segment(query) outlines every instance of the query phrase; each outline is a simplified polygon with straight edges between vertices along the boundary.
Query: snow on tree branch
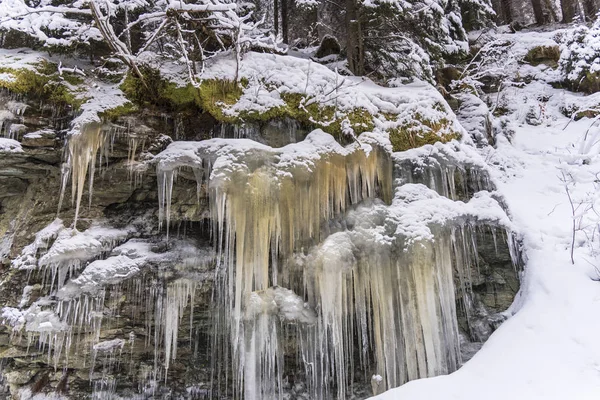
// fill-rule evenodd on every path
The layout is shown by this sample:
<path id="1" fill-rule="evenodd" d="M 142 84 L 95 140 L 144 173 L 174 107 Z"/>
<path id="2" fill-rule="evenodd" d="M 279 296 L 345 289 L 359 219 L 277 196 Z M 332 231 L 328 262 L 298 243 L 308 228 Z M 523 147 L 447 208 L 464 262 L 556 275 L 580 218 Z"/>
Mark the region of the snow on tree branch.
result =
<path id="1" fill-rule="evenodd" d="M 51 0 L 42 0 L 34 6 L 24 0 L 3 0 L 0 4 L 0 30 L 13 30 L 22 32 L 33 37 L 43 44 L 49 46 L 67 46 L 78 43 L 88 43 L 92 40 L 105 42 L 111 50 L 113 56 L 119 59 L 144 82 L 139 56 L 145 52 L 175 60 L 187 67 L 189 80 L 196 85 L 198 71 L 203 71 L 203 64 L 209 56 L 231 49 L 239 63 L 244 52 L 251 47 L 276 49 L 275 40 L 258 27 L 263 20 L 255 20 L 251 11 L 239 14 L 237 4 L 230 0 L 207 0 L 186 2 L 182 0 L 79 0 L 63 6 L 52 5 Z"/>

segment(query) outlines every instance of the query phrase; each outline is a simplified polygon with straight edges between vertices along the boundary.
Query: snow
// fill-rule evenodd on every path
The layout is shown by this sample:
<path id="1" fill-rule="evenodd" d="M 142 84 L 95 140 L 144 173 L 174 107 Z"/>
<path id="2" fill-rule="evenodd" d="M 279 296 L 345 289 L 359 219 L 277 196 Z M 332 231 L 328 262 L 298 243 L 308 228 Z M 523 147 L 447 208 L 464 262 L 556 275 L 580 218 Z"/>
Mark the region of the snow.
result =
<path id="1" fill-rule="evenodd" d="M 600 59 L 598 51 L 600 48 L 600 43 L 598 39 L 598 35 L 600 31 L 600 22 L 597 21 L 589 28 L 583 25 L 578 26 L 566 33 L 564 40 L 561 46 L 561 55 L 559 63 L 567 79 L 577 85 L 585 76 L 588 73 L 594 74 L 600 71 Z"/>
<path id="2" fill-rule="evenodd" d="M 107 110 L 121 106 L 129 102 L 125 97 L 123 93 L 117 86 L 99 81 L 92 81 L 87 77 L 88 83 L 84 92 L 76 94 L 78 98 L 87 100 L 80 107 L 80 114 L 71 122 L 72 128 L 69 134 L 78 134 L 83 126 L 92 122 L 102 122 L 99 114 Z"/>
<path id="3" fill-rule="evenodd" d="M 24 388 L 19 390 L 19 398 L 22 400 L 68 400 L 67 397 L 57 393 L 52 392 L 50 393 L 36 393 L 34 394 L 30 388 Z"/>
<path id="4" fill-rule="evenodd" d="M 129 278 L 139 272 L 140 268 L 145 262 L 144 258 L 132 259 L 126 256 L 119 255 L 102 260 L 97 260 L 89 264 L 80 275 L 72 280 L 58 292 L 57 296 L 62 299 L 68 295 L 72 296 L 75 289 L 72 287 L 79 287 L 79 292 L 94 292 L 101 289 L 105 284 L 116 283 Z"/>
<path id="5" fill-rule="evenodd" d="M 507 314 L 511 316 L 468 363 L 451 375 L 413 381 L 375 398 L 381 400 L 404 399 L 513 399 L 542 400 L 559 399 L 596 400 L 600 395 L 600 310 L 598 218 L 593 208 L 599 203 L 600 130 L 590 118 L 574 121 L 562 114 L 599 108 L 600 95 L 584 96 L 553 88 L 547 83 L 558 75 L 546 66 L 512 65 L 506 72 L 534 78 L 533 82 L 504 87 L 496 97 L 507 110 L 507 116 L 495 119 L 495 128 L 506 133 L 498 135 L 496 147 L 475 148 L 465 143 L 435 144 L 392 155 L 394 162 L 444 162 L 476 169 L 491 178 L 495 191 L 481 190 L 465 202 L 443 196 L 421 184 L 404 183 L 395 187 L 391 204 L 370 200 L 348 212 L 348 222 L 356 232 L 367 233 L 382 243 L 391 238 L 378 224 L 383 219 L 394 235 L 406 238 L 406 245 L 435 239 L 435 227 L 483 223 L 501 227 L 519 235 L 527 262 L 520 294 Z M 325 155 L 346 156 L 360 150 L 368 154 L 377 146 L 390 151 L 390 143 L 381 132 L 419 113 L 434 120 L 453 115 L 433 86 L 419 82 L 394 88 L 383 88 L 366 79 L 342 77 L 320 65 L 307 60 L 268 54 L 248 53 L 241 66 L 240 76 L 249 79 L 241 100 L 226 110 L 232 116 L 247 111 L 263 112 L 283 104 L 282 93 L 304 94 L 310 102 L 338 107 L 341 112 L 362 108 L 376 116 L 376 133 L 362 134 L 356 143 L 343 148 L 331 136 L 317 129 L 302 142 L 276 149 L 245 139 L 230 140 L 214 139 L 198 142 L 175 142 L 154 158 L 159 173 L 172 173 L 182 166 L 209 170 L 212 183 L 230 179 L 233 170 L 251 171 L 257 159 L 269 161 L 275 176 L 284 179 L 299 171 L 314 171 L 317 162 Z M 16 268 L 75 265 L 84 269 L 57 292 L 58 299 L 69 299 L 133 277 L 149 262 L 193 263 L 202 256 L 183 244 L 175 244 L 169 253 L 156 254 L 148 241 L 130 240 L 116 247 L 132 235 L 132 230 L 95 225 L 83 232 L 65 228 L 59 219 L 42 230 L 11 265 Z M 251 292 L 246 313 L 275 315 L 283 321 L 313 325 L 318 318 L 297 293 L 278 286 Z M 16 329 L 39 333 L 58 332 L 69 328 L 41 301 L 24 310 L 4 306 L 1 319 Z M 120 91 L 112 85 L 92 84 L 81 113 L 74 122 L 72 134 L 91 121 L 99 121 L 98 113 L 126 102 Z M 477 132 L 482 138 L 488 131 L 490 114 L 485 102 L 465 93 L 455 130 Z M 512 42 L 510 52 L 517 59 L 535 46 L 557 46 L 556 32 L 528 32 L 521 34 L 497 34 L 494 38 Z M 232 58 L 218 58 L 208 67 L 203 78 L 231 79 L 236 64 Z M 0 50 L 4 63 L 11 68 L 29 68 L 40 59 L 27 52 Z M 186 304 L 195 286 L 185 282 L 173 289 L 174 310 Z M 341 260 L 352 244 L 347 237 L 333 235 L 323 245 L 337 248 Z M 0 137 L 0 152 L 22 153 L 19 142 Z M 96 351 L 110 351 L 124 346 L 122 338 L 94 344 Z M 175 347 L 177 323 L 170 324 L 166 334 Z M 14 79 L 11 73 L 1 73 L 0 80 Z M 379 385 L 383 376 L 373 375 L 372 381 Z M 31 288 L 23 290 L 23 307 Z M 440 111 L 431 107 L 438 102 L 446 107 Z M 396 114 L 395 120 L 389 121 L 384 113 Z M 179 315 L 172 315 L 168 321 L 178 321 Z M 323 266 L 335 269 L 338 263 Z M 38 261 L 38 253 L 48 250 Z"/>
<path id="6" fill-rule="evenodd" d="M 36 266 L 38 250 L 46 250 L 51 241 L 53 241 L 64 228 L 62 220 L 57 218 L 44 228 L 36 233 L 34 241 L 30 244 L 24 247 L 19 257 L 13 260 L 11 264 L 12 268 L 27 269 L 33 268 Z"/>
<path id="7" fill-rule="evenodd" d="M 129 230 L 106 227 L 99 224 L 94 224 L 87 231 L 79 232 L 73 229 L 65 229 L 60 231 L 56 240 L 48 252 L 41 257 L 39 261 L 39 266 L 44 266 L 77 260 L 81 262 L 92 259 L 111 249 L 115 243 L 125 240 L 131 232 Z"/>
<path id="8" fill-rule="evenodd" d="M 16 81 L 16 77 L 12 74 L 11 73 L 3 72 L 4 73 L 0 73 L 0 81 L 3 81 L 9 83 Z"/>
<path id="9" fill-rule="evenodd" d="M 125 344 L 125 340 L 121 339 L 112 339 L 114 340 L 103 341 L 98 343 L 93 346 L 93 349 L 98 352 L 111 352 L 115 350 L 116 349 L 122 349 Z"/>
<path id="10" fill-rule="evenodd" d="M 11 307 L 4 307 L 2 310 L 2 314 L 1 316 L 3 324 L 7 324 L 14 327 L 21 326 L 24 322 L 24 312 L 17 308 Z"/>
<path id="11" fill-rule="evenodd" d="M 444 118 L 454 121 L 454 114 L 437 90 L 430 84 L 419 81 L 394 87 L 381 87 L 365 77 L 352 77 L 342 76 L 322 65 L 309 60 L 287 56 L 250 52 L 245 54 L 239 69 L 239 77 L 247 79 L 248 83 L 239 101 L 232 106 L 225 106 L 224 113 L 233 116 L 243 112 L 253 112 L 262 113 L 284 104 L 281 94 L 299 94 L 306 97 L 305 106 L 315 103 L 321 106 L 334 106 L 337 112 L 349 112 L 356 109 L 364 109 L 374 116 L 377 129 L 384 130 L 395 127 L 409 119 L 413 120 L 416 114 L 429 121 L 439 121 Z M 230 57 L 219 57 L 211 61 L 201 78 L 231 80 L 235 77 L 236 65 L 235 60 Z M 454 123 L 451 127 L 455 133 L 463 131 L 460 125 Z"/>
<path id="12" fill-rule="evenodd" d="M 598 148 L 588 143 L 599 130 L 593 126 L 585 139 L 592 120 L 571 121 L 560 112 L 566 101 L 581 104 L 593 103 L 597 96 L 583 97 L 546 86 L 538 81 L 520 88 L 505 89 L 509 94 L 510 116 L 514 133 L 511 140 L 500 135 L 495 149 L 488 147 L 480 150 L 481 156 L 487 161 L 492 179 L 510 211 L 513 226 L 520 234 L 526 259 L 525 273 L 520 295 L 509 311 L 515 314 L 501 325 L 474 357 L 455 373 L 445 376 L 413 381 L 373 398 L 378 400 L 419 399 L 477 400 L 483 397 L 490 400 L 511 399 L 536 400 L 563 399 L 592 400 L 600 396 L 600 318 L 600 290 L 598 268 L 600 264 L 598 240 L 598 217 L 588 206 L 598 203 L 597 175 L 600 171 L 600 159 Z M 524 104 L 544 105 L 544 115 L 539 125 L 528 125 L 522 114 Z M 523 32 L 513 39 L 524 46 L 548 34 L 532 35 Z M 575 219 L 576 225 L 573 264 L 570 255 L 573 231 L 573 217 L 567 189 L 576 207 Z M 540 91 L 550 100 L 539 101 Z"/>
<path id="13" fill-rule="evenodd" d="M 358 138 L 358 142 L 347 147 L 342 146 L 330 135 L 318 129 L 311 132 L 302 142 L 290 144 L 280 148 L 273 148 L 248 139 L 210 139 L 197 142 L 189 141 L 172 143 L 162 152 L 155 156 L 153 162 L 157 163 L 157 171 L 161 172 L 174 170 L 181 167 L 201 168 L 205 160 L 212 164 L 212 179 L 228 173 L 235 168 L 242 168 L 245 162 L 244 157 L 252 153 L 262 154 L 263 159 L 275 159 L 279 169 L 283 170 L 301 166 L 310 168 L 319 159 L 325 155 L 336 154 L 345 156 L 355 151 L 359 148 L 367 153 L 371 151 L 371 144 L 376 140 L 373 136 L 367 134 Z M 381 147 L 389 147 L 389 143 L 384 137 L 376 139 Z"/>
<path id="14" fill-rule="evenodd" d="M 29 133 L 23 136 L 23 139 L 41 139 L 46 132 L 50 133 L 51 132 L 53 131 L 49 130 L 40 130 L 42 131 L 37 131 Z"/>
<path id="15" fill-rule="evenodd" d="M 3 138 L 0 137 L 0 153 L 22 153 L 23 151 L 21 144 L 17 141 L 13 139 Z"/>
<path id="16" fill-rule="evenodd" d="M 262 313 L 278 315 L 282 322 L 296 322 L 311 325 L 317 323 L 317 319 L 315 311 L 299 296 L 291 290 L 280 287 L 268 288 L 262 291 L 257 291 L 250 293 L 246 306 L 246 318 L 253 320 L 257 315 Z"/>
<path id="17" fill-rule="evenodd" d="M 129 103 L 117 85 L 104 82 L 98 79 L 93 78 L 94 74 L 90 72 L 95 67 L 84 60 L 57 55 L 51 56 L 43 55 L 39 52 L 27 49 L 0 49 L 0 59 L 2 59 L 2 67 L 16 70 L 25 69 L 35 71 L 42 61 L 49 61 L 60 65 L 63 70 L 73 69 L 86 75 L 85 90 L 71 90 L 75 97 L 83 101 L 78 114 L 71 123 L 70 134 L 78 134 L 84 125 L 93 122 L 101 122 L 99 113 Z M 0 80 L 11 82 L 16 79 L 12 73 L 1 73 Z M 20 115 L 27 106 L 23 104 L 20 108 L 15 109 Z M 2 14 L 2 9 L 0 4 L 0 17 Z"/>
<path id="18" fill-rule="evenodd" d="M 35 70 L 36 66 L 40 65 L 41 62 L 47 58 L 42 53 L 27 49 L 4 49 L 0 49 L 0 56 L 2 60 L 2 67 L 9 69 L 22 69 Z M 14 76 L 10 73 L 3 73 L 6 74 L 5 78 L 9 80 L 14 79 Z"/>
<path id="19" fill-rule="evenodd" d="M 4 0 L 0 5 L 0 28 L 4 30 L 13 30 L 25 32 L 48 45 L 67 45 L 71 44 L 75 41 L 87 38 L 100 39 L 99 30 L 80 20 L 67 17 L 66 13 L 86 14 L 88 15 L 92 13 L 83 6 L 84 2 L 74 2 L 75 7 L 70 8 L 64 7 L 56 7 L 49 5 L 49 2 L 42 2 L 41 7 L 37 8 L 40 11 L 35 11 L 37 7 L 29 7 L 25 1 L 19 0 Z M 63 33 L 68 33 L 64 38 L 48 37 L 48 31 L 53 31 Z"/>
<path id="20" fill-rule="evenodd" d="M 124 281 L 136 275 L 145 267 L 151 264 L 165 264 L 172 268 L 176 268 L 180 265 L 190 268 L 192 266 L 200 266 L 213 260 L 214 254 L 196 248 L 185 241 L 172 241 L 170 250 L 162 253 L 156 253 L 152 251 L 153 243 L 143 239 L 131 239 L 126 242 L 112 249 L 108 257 L 96 260 L 88 264 L 79 275 L 69 280 L 56 294 L 57 298 L 61 300 L 69 300 L 84 294 L 95 294 L 108 285 L 113 285 Z M 206 278 L 206 276 L 200 275 L 195 278 Z"/>

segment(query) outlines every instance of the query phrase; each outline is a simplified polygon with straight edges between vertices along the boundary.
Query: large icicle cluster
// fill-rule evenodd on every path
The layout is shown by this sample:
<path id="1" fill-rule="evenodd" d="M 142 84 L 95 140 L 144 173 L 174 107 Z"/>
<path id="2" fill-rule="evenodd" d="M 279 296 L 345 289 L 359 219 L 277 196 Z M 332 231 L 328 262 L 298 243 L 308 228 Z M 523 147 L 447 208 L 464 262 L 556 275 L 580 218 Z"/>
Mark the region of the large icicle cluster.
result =
<path id="1" fill-rule="evenodd" d="M 171 193 L 177 172 L 189 168 L 195 173 L 200 194 L 202 185 L 207 185 L 217 248 L 221 251 L 216 290 L 218 311 L 215 321 L 215 343 L 213 347 L 218 387 L 233 381 L 233 395 L 250 399 L 281 398 L 289 369 L 303 370 L 305 387 L 311 399 L 348 398 L 358 370 L 367 375 L 363 382 L 374 376 L 388 389 L 414 379 L 451 372 L 461 366 L 455 292 L 462 292 L 463 303 L 468 303 L 471 270 L 478 262 L 473 226 L 488 224 L 508 229 L 511 223 L 498 202 L 486 191 L 471 193 L 491 187 L 479 164 L 462 170 L 451 148 L 430 148 L 422 154 L 394 155 L 394 164 L 385 144 L 366 134 L 355 143 L 344 148 L 323 131 L 313 131 L 305 141 L 276 149 L 245 139 L 213 139 L 200 142 L 175 142 L 156 157 L 161 219 L 170 224 Z M 392 168 L 399 176 L 392 197 Z M 293 346 L 296 360 L 289 365 L 289 346 Z M 233 377 L 227 378 L 229 361 L 233 366 Z M 454 200 L 472 197 L 468 203 Z"/>
<path id="2" fill-rule="evenodd" d="M 275 149 L 245 139 L 233 140 L 214 139 L 201 142 L 175 142 L 156 158 L 161 214 L 169 222 L 171 195 L 174 176 L 179 168 L 192 168 L 201 186 L 203 177 L 208 177 L 211 211 L 219 249 L 223 249 L 223 271 L 220 283 L 220 309 L 225 313 L 224 318 L 216 322 L 219 330 L 230 331 L 234 363 L 238 367 L 235 379 L 238 389 L 244 388 L 245 398 L 262 398 L 272 396 L 275 389 L 281 390 L 282 363 L 281 352 L 277 351 L 277 326 L 269 315 L 260 314 L 255 321 L 247 322 L 248 304 L 252 304 L 252 294 L 277 285 L 285 279 L 286 269 L 278 267 L 278 263 L 302 249 L 319 243 L 328 229 L 323 225 L 342 213 L 351 205 L 378 195 L 389 201 L 392 166 L 388 154 L 369 136 L 360 137 L 359 143 L 346 147 L 340 146 L 333 137 L 321 131 L 314 131 L 302 142 Z"/>

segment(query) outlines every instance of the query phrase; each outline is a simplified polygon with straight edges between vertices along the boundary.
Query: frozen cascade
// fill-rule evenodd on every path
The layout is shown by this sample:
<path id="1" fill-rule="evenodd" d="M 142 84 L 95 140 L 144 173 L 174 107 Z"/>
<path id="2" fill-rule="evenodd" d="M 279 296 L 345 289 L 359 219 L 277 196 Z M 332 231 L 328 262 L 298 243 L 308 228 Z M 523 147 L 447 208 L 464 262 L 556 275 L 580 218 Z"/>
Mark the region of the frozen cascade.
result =
<path id="1" fill-rule="evenodd" d="M 272 396 L 274 388 L 272 374 L 276 367 L 281 369 L 281 362 L 277 362 L 271 345 L 255 349 L 255 339 L 246 337 L 248 332 L 242 321 L 248 294 L 279 284 L 277 261 L 292 255 L 294 251 L 320 242 L 327 229 L 323 223 L 344 212 L 349 206 L 366 198 L 378 196 L 390 200 L 391 164 L 388 155 L 366 137 L 362 145 L 355 144 L 345 148 L 341 146 L 329 135 L 321 131 L 313 131 L 303 142 L 276 149 L 243 139 L 235 140 L 214 139 L 201 142 L 175 142 L 157 157 L 160 216 L 169 224 L 171 195 L 174 177 L 178 169 L 185 167 L 195 170 L 211 169 L 208 184 L 210 195 L 210 206 L 218 248 L 223 250 L 223 265 L 226 272 L 220 275 L 218 294 L 225 316 L 217 320 L 215 329 L 226 332 L 231 331 L 230 337 L 234 361 L 234 378 L 240 396 L 242 388 L 246 398 L 260 398 Z M 270 378 L 260 380 L 273 387 L 269 389 L 257 386 L 254 379 L 245 377 L 246 352 L 261 352 L 267 348 L 272 352 L 266 367 Z M 268 319 L 261 317 L 258 326 L 261 331 L 276 334 Z M 222 343 L 215 345 L 215 351 L 228 354 Z"/>
<path id="2" fill-rule="evenodd" d="M 114 248 L 118 244 L 126 240 L 128 236 L 132 233 L 131 229 L 118 229 L 110 228 L 100 225 L 94 225 L 89 229 L 83 232 L 78 232 L 74 229 L 63 229 L 62 222 L 54 223 L 40 233 L 54 234 L 55 239 L 51 247 L 37 261 L 37 266 L 44 271 L 44 278 L 51 292 L 55 286 L 59 289 L 64 285 L 68 277 L 73 277 L 86 263 L 99 257 Z M 29 259 L 30 263 L 36 261 Z M 26 248 L 23 252 L 29 252 Z"/>
<path id="3" fill-rule="evenodd" d="M 284 344 L 281 339 L 281 332 L 283 325 L 289 326 L 308 327 L 315 325 L 317 321 L 316 314 L 312 308 L 300 297 L 291 290 L 280 287 L 271 287 L 266 289 L 249 293 L 246 297 L 242 324 L 243 340 L 240 344 L 242 354 L 240 358 L 243 363 L 240 367 L 240 372 L 243 372 L 244 392 L 245 396 L 255 395 L 259 398 L 272 398 L 275 393 L 280 397 L 284 394 L 282 389 L 284 366 Z"/>
<path id="4" fill-rule="evenodd" d="M 393 155 L 396 171 L 395 176 L 400 180 L 399 184 L 410 183 L 418 183 L 423 184 L 442 195 L 453 200 L 467 200 L 475 193 L 481 191 L 494 191 L 494 186 L 489 177 L 487 165 L 478 157 L 471 156 L 474 150 L 469 147 L 456 144 L 443 145 L 429 145 L 399 153 Z"/>
<path id="5" fill-rule="evenodd" d="M 172 251 L 154 253 L 152 244 L 143 240 L 132 239 L 118 246 L 134 232 L 131 228 L 121 230 L 95 224 L 85 231 L 79 232 L 64 227 L 58 218 L 37 234 L 33 243 L 25 248 L 14 268 L 27 269 L 39 267 L 54 271 L 41 290 L 50 295 L 39 297 L 28 309 L 3 308 L 1 317 L 12 326 L 15 335 L 27 334 L 28 347 L 47 354 L 47 362 L 57 370 L 71 362 L 89 364 L 94 399 L 110 399 L 114 398 L 125 338 L 119 337 L 105 341 L 101 333 L 119 322 L 111 317 L 118 316 L 124 297 L 131 298 L 136 307 L 147 310 L 141 315 L 131 317 L 146 319 L 147 337 L 154 335 L 154 371 L 139 383 L 143 386 L 156 387 L 156 384 L 147 384 L 161 379 L 161 363 L 166 373 L 170 361 L 176 358 L 180 322 L 189 307 L 190 328 L 194 313 L 195 294 L 202 281 L 211 278 L 204 271 L 214 264 L 214 253 L 191 245 L 184 241 L 172 241 Z M 147 276 L 148 266 L 158 266 L 160 270 L 168 267 L 171 271 L 164 278 Z M 27 285 L 23 293 L 24 299 L 22 307 L 26 307 L 32 287 Z M 171 281 L 170 276 L 175 271 L 180 271 L 188 277 Z M 129 334 L 130 347 L 133 348 L 134 332 Z"/>
<path id="6" fill-rule="evenodd" d="M 488 197 L 475 198 L 467 204 L 451 201 L 420 185 L 406 185 L 398 188 L 392 205 L 388 206 L 378 201 L 368 202 L 349 212 L 345 218 L 347 230 L 332 234 L 306 256 L 292 260 L 286 267 L 291 278 L 282 284 L 304 294 L 318 312 L 316 327 L 304 329 L 309 336 L 312 328 L 312 340 L 298 340 L 304 364 L 316 366 L 307 373 L 307 381 L 314 382 L 310 398 L 330 398 L 328 383 L 333 380 L 337 399 L 349 398 L 356 370 L 367 372 L 364 381 L 373 375 L 381 375 L 385 388 L 395 387 L 409 380 L 449 373 L 457 369 L 461 364 L 455 289 L 465 304 L 471 303 L 471 271 L 477 269 L 477 247 L 470 224 L 489 224 L 509 227 L 509 222 L 500 206 Z"/>
<path id="7" fill-rule="evenodd" d="M 60 213 L 69 180 L 71 180 L 71 200 L 75 208 L 73 227 L 75 228 L 79 217 L 82 198 L 87 176 L 88 184 L 88 205 L 92 205 L 94 179 L 96 170 L 101 169 L 103 165 L 108 165 L 109 155 L 113 152 L 114 142 L 117 137 L 127 137 L 127 164 L 130 181 L 134 181 L 134 186 L 138 186 L 140 178 L 145 169 L 146 165 L 135 160 L 137 153 L 145 151 L 146 138 L 150 129 L 144 125 L 131 128 L 130 126 L 106 125 L 96 122 L 91 122 L 83 125 L 80 129 L 69 136 L 66 151 L 66 158 L 62 166 L 61 183 L 58 211 Z"/>
<path id="8" fill-rule="evenodd" d="M 379 391 L 417 378 L 448 373 L 462 365 L 460 341 L 483 342 L 492 330 L 483 323 L 501 321 L 506 305 L 481 316 L 475 287 L 485 280 L 479 274 L 478 238 L 484 227 L 492 250 L 506 240 L 514 258 L 519 255 L 509 233 L 511 225 L 481 164 L 458 158 L 464 150 L 434 146 L 420 152 L 388 154 L 387 143 L 367 135 L 345 148 L 324 132 L 315 131 L 303 142 L 275 148 L 244 139 L 213 139 L 200 142 L 175 142 L 156 157 L 160 218 L 167 231 L 171 223 L 171 204 L 180 192 L 171 193 L 179 185 L 210 207 L 203 216 L 212 217 L 212 237 L 207 233 L 186 244 L 174 233 L 166 242 L 156 235 L 154 225 L 136 219 L 136 229 L 94 224 L 84 232 L 68 229 L 58 219 L 43 229 L 13 262 L 13 267 L 44 274 L 37 288 L 25 287 L 19 308 L 2 310 L 2 318 L 11 324 L 16 335 L 24 334 L 33 354 L 38 354 L 58 371 L 75 364 L 88 371 L 94 398 L 107 399 L 123 396 L 123 387 L 137 387 L 127 395 L 163 398 L 184 381 L 190 397 L 265 399 L 299 398 L 324 399 L 366 398 L 372 390 Z M 210 352 L 210 363 L 187 366 L 189 360 L 203 360 L 203 352 Z M 104 153 L 110 144 L 107 136 L 97 152 Z M 205 228 L 191 228 L 194 235 Z"/>
<path id="9" fill-rule="evenodd" d="M 213 351 L 217 387 L 227 386 L 228 357 L 233 365 L 233 393 L 236 398 L 255 399 L 282 398 L 286 365 L 290 336 L 295 338 L 296 366 L 304 365 L 305 383 L 312 399 L 347 398 L 357 370 L 381 377 L 383 387 L 395 387 L 407 381 L 452 372 L 461 365 L 456 305 L 457 293 L 467 311 L 471 304 L 471 270 L 477 267 L 477 249 L 470 224 L 499 226 L 510 231 L 510 223 L 500 204 L 486 190 L 492 187 L 479 164 L 461 170 L 461 160 L 452 159 L 452 149 L 438 148 L 436 154 L 427 148 L 428 162 L 421 162 L 421 174 L 395 155 L 396 174 L 400 177 L 392 205 L 366 199 L 380 197 L 390 203 L 391 159 L 376 143 L 341 147 L 319 130 L 308 135 L 306 141 L 275 149 L 251 141 L 214 139 L 202 142 L 176 142 L 156 157 L 159 188 L 160 217 L 169 226 L 171 195 L 175 178 L 182 168 L 192 169 L 198 181 L 207 182 L 216 243 L 223 260 L 217 270 L 217 308 Z M 310 321 L 285 319 L 281 306 L 274 297 L 274 290 L 291 290 L 313 315 Z M 347 229 L 334 234 L 338 228 L 326 222 L 335 220 Z M 467 204 L 453 200 L 472 198 Z M 366 205 L 353 208 L 362 201 Z"/>
<path id="10" fill-rule="evenodd" d="M 110 400 L 114 398 L 114 394 L 116 387 L 117 381 L 112 374 L 113 370 L 119 367 L 119 356 L 121 355 L 126 341 L 122 339 L 114 339 L 105 341 L 93 345 L 93 353 L 92 366 L 96 365 L 96 359 L 99 355 L 102 359 L 102 368 L 101 375 L 98 379 L 94 379 L 94 371 L 90 371 L 90 379 L 93 379 L 93 386 L 92 399 L 97 400 Z"/>

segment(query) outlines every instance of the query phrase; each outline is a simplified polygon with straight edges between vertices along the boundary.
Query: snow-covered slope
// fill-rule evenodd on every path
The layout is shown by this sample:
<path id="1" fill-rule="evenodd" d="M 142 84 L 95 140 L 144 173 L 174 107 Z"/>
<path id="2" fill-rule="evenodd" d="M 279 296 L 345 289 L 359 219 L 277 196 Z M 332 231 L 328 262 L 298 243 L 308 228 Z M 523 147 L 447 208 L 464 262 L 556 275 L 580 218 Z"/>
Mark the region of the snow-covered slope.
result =
<path id="1" fill-rule="evenodd" d="M 456 372 L 450 375 L 414 381 L 373 398 L 379 400 L 416 399 L 472 400 L 485 399 L 545 400 L 556 399 L 592 400 L 600 398 L 600 268 L 599 217 L 597 213 L 600 197 L 599 191 L 600 161 L 598 146 L 599 129 L 591 119 L 571 120 L 560 113 L 560 108 L 572 100 L 584 109 L 590 99 L 553 88 L 543 82 L 535 81 L 520 88 L 510 87 L 501 93 L 510 102 L 508 119 L 514 133 L 510 141 L 504 136 L 499 136 L 496 148 L 486 148 L 479 151 L 489 165 L 491 174 L 510 211 L 514 227 L 522 235 L 526 265 L 521 292 L 512 308 L 516 313 L 495 332 L 480 352 Z M 539 105 L 540 125 L 527 125 L 523 116 L 532 104 Z M 544 76 L 543 66 L 536 70 L 537 76 Z"/>

